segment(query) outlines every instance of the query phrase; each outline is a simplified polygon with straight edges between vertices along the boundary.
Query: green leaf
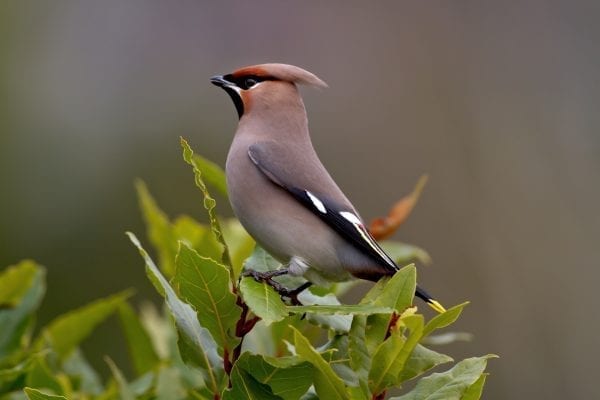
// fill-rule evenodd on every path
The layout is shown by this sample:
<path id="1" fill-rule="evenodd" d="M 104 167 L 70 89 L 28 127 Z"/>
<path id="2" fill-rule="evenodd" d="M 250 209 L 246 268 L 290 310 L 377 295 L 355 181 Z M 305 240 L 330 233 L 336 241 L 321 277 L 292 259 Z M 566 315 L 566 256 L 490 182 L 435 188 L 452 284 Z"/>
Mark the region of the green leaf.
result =
<path id="1" fill-rule="evenodd" d="M 30 371 L 35 361 L 37 361 L 37 357 L 29 357 L 15 365 L 10 367 L 11 368 L 0 369 L 0 393 L 5 393 L 10 387 L 14 387 L 14 382 L 22 378 L 23 376 Z"/>
<path id="2" fill-rule="evenodd" d="M 177 249 L 177 237 L 175 236 L 168 217 L 158 206 L 155 200 L 151 195 L 143 181 L 139 180 L 135 184 L 140 208 L 147 227 L 148 238 L 158 253 L 159 264 L 163 273 L 168 277 L 174 276 L 175 268 L 174 262 Z"/>
<path id="3" fill-rule="evenodd" d="M 137 398 L 141 397 L 146 398 L 150 397 L 155 389 L 155 380 L 156 381 L 158 380 L 154 372 L 148 372 L 143 375 L 132 381 L 128 385 L 130 390 Z M 159 373 L 167 369 L 163 367 L 159 369 Z M 178 383 L 173 382 L 173 387 Z M 156 385 L 158 385 L 157 381 Z"/>
<path id="4" fill-rule="evenodd" d="M 59 374 L 55 374 L 48 365 L 43 355 L 34 356 L 35 359 L 30 367 L 25 380 L 26 386 L 48 389 L 55 393 L 63 395 L 64 391 L 63 387 L 59 378 Z"/>
<path id="5" fill-rule="evenodd" d="M 337 305 L 323 305 L 315 304 L 317 305 L 293 306 L 285 306 L 290 313 L 300 314 L 309 313 L 329 315 L 333 314 L 346 315 L 361 315 L 384 314 L 390 314 L 394 311 L 391 308 L 374 305 L 362 304 L 347 305 L 343 304 Z"/>
<path id="6" fill-rule="evenodd" d="M 324 329 L 330 329 L 338 333 L 347 333 L 350 329 L 352 322 L 352 313 L 347 313 L 340 309 L 335 312 L 322 312 L 325 311 L 332 311 L 331 309 L 327 310 L 327 306 L 341 307 L 341 303 L 333 294 L 329 293 L 324 296 L 319 296 L 315 294 L 309 289 L 302 291 L 298 297 L 301 303 L 305 306 L 316 308 L 317 312 L 310 312 L 306 313 L 306 319 L 310 322 Z M 297 310 L 291 312 L 297 312 Z"/>
<path id="7" fill-rule="evenodd" d="M 226 390 L 223 394 L 223 400 L 282 400 L 282 397 L 273 394 L 268 385 L 263 384 L 258 381 L 248 372 L 238 366 L 237 362 L 233 368 L 231 374 L 231 388 Z"/>
<path id="8" fill-rule="evenodd" d="M 63 363 L 62 367 L 64 371 L 68 376 L 70 381 L 78 390 L 78 391 L 94 395 L 99 395 L 103 390 L 103 386 L 99 375 L 87 361 L 79 349 L 77 347 Z"/>
<path id="9" fill-rule="evenodd" d="M 399 331 L 395 330 L 388 338 L 379 345 L 374 353 L 369 374 L 369 387 L 371 392 L 375 394 L 379 394 L 393 382 L 395 381 L 396 377 L 394 374 L 394 362 L 399 355 L 406 341 Z"/>
<path id="10" fill-rule="evenodd" d="M 116 311 L 116 309 L 133 293 L 130 291 L 125 291 L 106 298 L 97 300 L 79 308 L 62 315 L 56 318 L 45 327 L 35 344 L 36 348 L 41 349 L 47 342 L 52 347 L 61 359 L 66 358 L 83 340 L 89 336 L 94 329 Z"/>
<path id="11" fill-rule="evenodd" d="M 463 395 L 480 377 L 484 371 L 487 364 L 487 360 L 496 357 L 495 355 L 488 355 L 481 357 L 468 358 L 458 363 L 450 370 L 440 373 L 435 373 L 420 380 L 412 391 L 402 396 L 391 399 L 389 400 L 419 400 L 423 399 L 434 400 L 460 400 Z"/>
<path id="12" fill-rule="evenodd" d="M 105 357 L 106 364 L 107 362 L 114 378 L 117 383 L 119 390 L 119 396 L 121 400 L 135 400 L 135 395 L 131 389 L 125 378 L 120 370 L 116 365 L 109 357 Z"/>
<path id="13" fill-rule="evenodd" d="M 239 288 L 244 301 L 252 312 L 258 316 L 268 325 L 274 322 L 279 321 L 288 316 L 288 308 L 282 301 L 278 293 L 271 287 L 265 283 L 255 281 L 253 278 L 245 277 L 240 281 Z"/>
<path id="14" fill-rule="evenodd" d="M 381 241 L 379 243 L 387 254 L 399 265 L 405 265 L 412 262 L 419 261 L 426 265 L 431 263 L 431 258 L 427 252 L 421 248 L 413 245 L 394 241 Z"/>
<path id="15" fill-rule="evenodd" d="M 374 301 L 377 306 L 388 307 L 396 310 L 400 313 L 412 305 L 414 295 L 416 286 L 416 267 L 412 264 L 402 268 L 393 275 L 385 284 L 382 291 Z"/>
<path id="16" fill-rule="evenodd" d="M 182 381 L 181 372 L 175 368 L 163 368 L 159 371 L 156 386 L 156 400 L 178 400 L 186 399 L 187 397 L 186 389 Z"/>
<path id="17" fill-rule="evenodd" d="M 488 374 L 484 373 L 479 377 L 477 381 L 473 384 L 466 390 L 460 400 L 479 400 L 481 397 L 485 383 Z"/>
<path id="18" fill-rule="evenodd" d="M 312 384 L 313 368 L 311 364 L 302 360 L 297 357 L 282 357 L 278 358 L 266 357 L 244 353 L 237 361 L 236 366 L 244 370 L 259 382 L 270 387 L 272 393 L 286 400 L 296 400 L 306 393 L 309 388 Z"/>
<path id="19" fill-rule="evenodd" d="M 426 336 L 428 337 L 423 338 L 422 343 L 428 345 L 437 345 L 435 346 L 445 345 L 461 341 L 464 342 L 470 342 L 473 338 L 473 334 L 465 332 L 444 332 L 446 333 Z"/>
<path id="20" fill-rule="evenodd" d="M 226 182 L 226 178 L 224 170 L 217 164 L 209 160 L 198 154 L 193 154 L 193 160 L 194 164 L 202 173 L 202 177 L 205 182 L 216 189 L 219 193 L 221 195 L 226 198 L 228 197 Z"/>
<path id="21" fill-rule="evenodd" d="M 362 315 L 356 315 L 353 319 L 351 328 L 348 337 L 349 341 L 348 345 L 349 365 L 355 371 L 364 394 L 368 396 L 371 394 L 368 388 L 368 374 L 371 367 L 372 358 L 369 354 L 366 344 L 365 338 L 365 334 L 367 317 Z"/>
<path id="22" fill-rule="evenodd" d="M 193 151 L 185 139 L 180 138 L 181 145 L 183 149 L 183 158 L 193 169 L 196 185 L 202 192 L 204 199 L 203 205 L 207 211 L 212 231 L 217 239 L 223 246 L 223 251 L 221 260 L 224 265 L 231 267 L 232 264 L 227 245 L 223 236 L 221 228 L 214 209 L 216 205 L 216 201 L 211 196 L 203 180 L 203 176 L 202 169 L 194 155 Z M 232 282 L 233 280 L 233 271 L 229 270 L 232 275 Z"/>
<path id="23" fill-rule="evenodd" d="M 397 272 L 390 278 L 384 278 L 377 282 L 361 300 L 360 304 L 371 304 L 388 307 L 403 312 L 412 304 L 416 285 L 416 270 L 414 265 L 408 265 Z M 390 315 L 372 315 L 368 317 L 366 332 L 366 342 L 369 352 L 373 353 L 377 347 L 383 342 L 387 332 L 390 319 Z"/>
<path id="24" fill-rule="evenodd" d="M 66 397 L 62 396 L 49 394 L 45 393 L 33 388 L 28 387 L 24 387 L 24 391 L 27 396 L 28 400 L 66 400 Z"/>
<path id="25" fill-rule="evenodd" d="M 398 356 L 394 363 L 393 375 L 397 378 L 393 383 L 398 384 L 398 378 L 404 368 L 407 361 L 416 346 L 417 346 L 423 335 L 424 325 L 424 319 L 422 315 L 415 314 L 417 315 L 411 315 L 401 318 L 401 322 L 408 328 L 409 332 L 407 339 Z"/>
<path id="26" fill-rule="evenodd" d="M 209 226 L 200 223 L 187 215 L 183 215 L 176 218 L 173 224 L 173 229 L 176 240 L 174 243 L 176 252 L 178 251 L 179 245 L 178 241 L 182 241 L 202 255 L 216 260 L 221 258 L 223 250 L 223 246 L 217 239 Z"/>
<path id="27" fill-rule="evenodd" d="M 347 334 L 336 334 L 334 335 L 329 335 L 330 339 L 323 345 L 316 349 L 331 366 L 334 371 L 342 380 L 346 386 L 346 389 L 351 386 L 359 386 L 359 379 L 356 373 L 349 365 L 349 342 Z"/>
<path id="28" fill-rule="evenodd" d="M 452 358 L 446 355 L 436 352 L 425 347 L 420 344 L 417 344 L 410 355 L 399 377 L 399 383 L 404 382 L 420 375 L 438 365 L 445 363 L 452 362 Z"/>
<path id="29" fill-rule="evenodd" d="M 0 273 L 0 309 L 12 308 L 19 304 L 30 288 L 40 268 L 32 261 L 26 260 L 17 265 L 8 267 Z"/>
<path id="30" fill-rule="evenodd" d="M 141 375 L 153 369 L 158 364 L 159 360 L 151 341 L 150 337 L 138 318 L 133 309 L 128 303 L 122 303 L 118 309 L 119 318 L 127 341 L 129 354 L 136 372 Z"/>
<path id="31" fill-rule="evenodd" d="M 259 272 L 264 272 L 276 270 L 281 267 L 281 263 L 274 258 L 260 246 L 256 245 L 250 257 L 245 261 L 244 265 L 244 269 L 249 270 L 247 269 L 253 270 Z"/>
<path id="32" fill-rule="evenodd" d="M 45 269 L 31 261 L 23 261 L 18 264 L 7 268 L 0 275 L 0 291 L 7 291 L 4 297 L 5 304 L 0 309 L 0 365 L 9 356 L 28 344 L 32 323 L 34 311 L 38 308 L 45 293 Z"/>
<path id="33" fill-rule="evenodd" d="M 300 315 L 294 315 L 268 325 L 259 320 L 252 330 L 244 337 L 243 346 L 243 350 L 248 352 L 255 353 L 267 356 L 274 356 L 286 354 L 288 349 L 288 343 L 293 341 L 293 333 L 289 325 L 304 327 L 304 335 L 310 334 L 310 328 L 314 328 L 317 338 L 322 336 L 321 330 L 307 325 Z"/>
<path id="34" fill-rule="evenodd" d="M 373 357 L 371 370 L 369 373 L 369 380 L 371 391 L 377 394 L 389 387 L 398 384 L 400 376 L 408 358 L 422 336 L 424 323 L 423 315 L 410 315 L 401 319 L 398 323 L 403 323 L 411 331 L 407 338 L 403 337 L 398 330 L 393 330 L 391 336 L 378 347 Z"/>
<path id="35" fill-rule="evenodd" d="M 236 346 L 239 340 L 234 335 L 235 326 L 240 317 L 241 309 L 236 303 L 236 297 L 232 292 L 229 272 L 227 268 L 213 260 L 199 255 L 196 251 L 181 242 L 176 261 L 176 273 L 173 283 L 181 297 L 198 311 L 198 319 L 201 325 L 209 330 L 214 338 L 221 347 L 230 350 Z"/>
<path id="36" fill-rule="evenodd" d="M 451 308 L 440 314 L 438 314 L 429 321 L 425 326 L 423 336 L 425 337 L 434 331 L 441 328 L 448 326 L 456 321 L 464 308 L 470 302 L 465 302 Z"/>
<path id="37" fill-rule="evenodd" d="M 342 380 L 334 371 L 329 363 L 315 350 L 307 339 L 297 329 L 293 328 L 294 332 L 294 343 L 297 354 L 305 360 L 309 362 L 315 367 L 314 376 L 314 387 L 319 398 L 326 399 L 350 399 L 349 395 Z"/>
<path id="38" fill-rule="evenodd" d="M 201 367 L 203 372 L 203 377 L 213 394 L 220 393 L 220 385 L 223 368 L 223 359 L 217 354 L 217 344 L 208 330 L 200 325 L 195 310 L 188 304 L 179 299 L 172 288 L 143 248 L 135 235 L 129 232 L 127 234 L 132 242 L 138 249 L 146 264 L 147 275 L 158 291 L 164 297 L 177 326 L 179 337 L 178 345 L 183 359 Z"/>
<path id="39" fill-rule="evenodd" d="M 245 262 L 253 253 L 255 246 L 255 241 L 246 231 L 238 220 L 234 218 L 230 218 L 222 225 L 223 233 L 228 247 L 233 269 L 234 281 L 237 280 Z"/>

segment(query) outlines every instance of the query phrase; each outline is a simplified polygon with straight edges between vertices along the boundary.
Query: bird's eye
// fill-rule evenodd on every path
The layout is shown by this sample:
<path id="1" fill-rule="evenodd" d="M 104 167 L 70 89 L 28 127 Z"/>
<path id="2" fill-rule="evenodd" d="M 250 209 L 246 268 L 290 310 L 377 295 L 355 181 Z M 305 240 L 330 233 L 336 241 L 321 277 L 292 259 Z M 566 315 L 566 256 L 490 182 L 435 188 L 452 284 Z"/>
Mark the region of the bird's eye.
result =
<path id="1" fill-rule="evenodd" d="M 244 85 L 247 90 L 256 84 L 257 84 L 257 80 L 253 78 L 246 78 L 244 82 Z"/>

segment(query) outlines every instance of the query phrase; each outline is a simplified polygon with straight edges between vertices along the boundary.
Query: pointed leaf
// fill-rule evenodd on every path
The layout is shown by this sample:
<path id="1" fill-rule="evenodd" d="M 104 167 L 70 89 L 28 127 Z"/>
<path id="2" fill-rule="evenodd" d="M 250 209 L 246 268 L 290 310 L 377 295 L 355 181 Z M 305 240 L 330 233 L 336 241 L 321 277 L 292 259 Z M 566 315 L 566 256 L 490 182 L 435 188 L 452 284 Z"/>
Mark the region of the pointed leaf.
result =
<path id="1" fill-rule="evenodd" d="M 229 272 L 226 267 L 209 258 L 200 256 L 196 251 L 181 242 L 176 261 L 176 273 L 173 283 L 181 297 L 198 311 L 198 319 L 201 325 L 209 330 L 219 346 L 231 350 L 237 345 L 238 341 L 234 334 L 235 326 L 241 314 L 241 309 L 236 303 L 236 297 L 232 292 Z"/>
<path id="2" fill-rule="evenodd" d="M 24 387 L 24 391 L 27 396 L 28 400 L 67 400 L 67 398 L 63 396 L 48 394 L 36 389 L 28 387 Z"/>
<path id="3" fill-rule="evenodd" d="M 198 163 L 191 148 L 185 139 L 180 138 L 181 145 L 183 149 L 183 158 L 193 169 L 196 185 L 202 192 L 204 200 L 204 207 L 207 211 L 209 217 L 211 228 L 218 241 L 222 244 L 223 248 L 222 258 L 221 260 L 224 265 L 231 267 L 231 258 L 218 220 L 214 209 L 216 205 L 216 201 L 211 196 L 203 180 L 201 167 Z M 233 279 L 233 271 L 230 270 L 232 277 Z"/>
<path id="4" fill-rule="evenodd" d="M 306 319 L 310 322 L 324 329 L 330 329 L 337 333 L 347 333 L 350 329 L 352 322 L 352 315 L 349 313 L 345 313 L 341 310 L 338 312 L 328 313 L 322 311 L 331 311 L 331 309 L 321 308 L 323 306 L 330 306 L 339 307 L 342 305 L 334 295 L 330 293 L 323 296 L 319 296 L 315 294 L 309 289 L 302 291 L 298 297 L 301 303 L 305 306 L 315 307 L 318 312 L 306 312 Z M 293 314 L 299 310 L 292 310 Z"/>
<path id="5" fill-rule="evenodd" d="M 403 370 L 408 359 L 414 349 L 418 344 L 422 337 L 424 328 L 424 319 L 422 315 L 416 314 L 401 318 L 401 322 L 408 328 L 409 332 L 406 341 L 393 365 L 392 373 L 396 378 L 392 383 L 397 385 L 399 376 Z"/>
<path id="6" fill-rule="evenodd" d="M 275 395 L 271 390 L 268 385 L 263 384 L 258 381 L 247 371 L 239 367 L 236 362 L 231 373 L 231 388 L 226 390 L 223 394 L 223 400 L 282 400 L 282 397 Z"/>
<path id="7" fill-rule="evenodd" d="M 387 388 L 398 384 L 400 376 L 408 358 L 422 336 L 424 323 L 423 315 L 411 315 L 401 319 L 401 321 L 410 331 L 407 338 L 403 337 L 398 330 L 394 330 L 389 338 L 380 345 L 374 355 L 371 370 L 369 374 L 370 387 L 373 393 L 380 393 Z"/>
<path id="8" fill-rule="evenodd" d="M 188 398 L 185 385 L 182 380 L 182 374 L 177 368 L 171 367 L 166 368 L 161 368 L 158 374 L 155 388 L 156 396 L 156 400 L 182 400 Z"/>
<path id="9" fill-rule="evenodd" d="M 412 262 L 418 261 L 426 265 L 431 263 L 431 258 L 425 250 L 417 246 L 405 243 L 394 241 L 382 241 L 380 244 L 386 253 L 399 265 L 405 265 Z"/>
<path id="10" fill-rule="evenodd" d="M 368 388 L 368 374 L 371 367 L 372 358 L 369 354 L 366 344 L 365 335 L 367 316 L 358 315 L 353 318 L 351 329 L 348 336 L 349 342 L 349 362 L 350 366 L 356 373 L 363 391 L 367 396 L 371 394 Z"/>
<path id="11" fill-rule="evenodd" d="M 244 265 L 244 269 L 255 270 L 253 271 L 264 272 L 271 271 L 279 269 L 281 267 L 281 263 L 274 258 L 260 246 L 256 245 L 250 257 L 245 261 Z"/>
<path id="12" fill-rule="evenodd" d="M 188 304 L 180 300 L 172 288 L 143 248 L 135 235 L 128 232 L 127 234 L 132 242 L 138 249 L 146 264 L 147 275 L 158 291 L 165 299 L 176 324 L 179 336 L 178 344 L 184 360 L 201 367 L 206 384 L 214 394 L 219 394 L 221 378 L 223 370 L 223 360 L 217 352 L 217 345 L 208 330 L 199 324 L 195 310 Z"/>
<path id="13" fill-rule="evenodd" d="M 204 256 L 220 260 L 223 250 L 223 246 L 216 238 L 209 226 L 200 223 L 187 215 L 179 216 L 172 223 L 166 214 L 161 210 L 143 182 L 137 180 L 136 188 L 140 205 L 148 233 L 148 238 L 157 251 L 161 270 L 168 278 L 172 277 L 175 271 L 175 259 L 180 241 L 184 242 Z"/>
<path id="14" fill-rule="evenodd" d="M 371 304 L 393 308 L 399 312 L 405 311 L 412 304 L 416 285 L 416 268 L 411 264 L 401 269 L 390 278 L 384 278 L 377 282 L 365 296 L 361 301 L 361 304 Z M 382 343 L 386 335 L 390 321 L 390 315 L 372 315 L 368 317 L 366 333 L 366 343 L 370 353 L 374 352 L 377 347 Z"/>
<path id="15" fill-rule="evenodd" d="M 172 227 L 176 239 L 174 243 L 176 253 L 179 248 L 179 240 L 185 243 L 190 247 L 194 249 L 203 256 L 218 260 L 220 259 L 223 251 L 223 246 L 217 239 L 208 225 L 205 225 L 186 215 L 183 215 L 176 218 Z"/>
<path id="16" fill-rule="evenodd" d="M 117 383 L 119 390 L 119 396 L 121 400 L 135 400 L 135 395 L 131 389 L 125 378 L 120 370 L 109 357 L 105 357 L 105 360 L 109 367 L 112 373 L 113 377 Z"/>
<path id="17" fill-rule="evenodd" d="M 57 317 L 46 326 L 42 331 L 35 344 L 36 348 L 40 349 L 44 347 L 47 342 L 62 359 L 66 358 L 81 342 L 89 336 L 96 327 L 114 313 L 119 306 L 129 297 L 132 295 L 132 291 L 126 291 L 92 302 L 84 306 Z"/>
<path id="18" fill-rule="evenodd" d="M 0 291 L 5 291 L 4 304 L 0 306 L 0 360 L 4 359 L 17 351 L 29 343 L 29 334 L 34 312 L 38 308 L 45 293 L 45 269 L 31 261 L 23 261 L 18 264 L 7 268 L 0 273 Z"/>
<path id="19" fill-rule="evenodd" d="M 497 357 L 493 355 L 487 355 L 482 357 L 468 358 L 458 363 L 450 370 L 440 373 L 435 373 L 420 380 L 412 391 L 402 396 L 391 399 L 389 400 L 419 400 L 423 399 L 434 400 L 460 400 L 462 396 L 467 390 L 472 385 L 480 378 L 485 369 L 488 359 Z"/>
<path id="20" fill-rule="evenodd" d="M 423 336 L 425 337 L 434 331 L 448 326 L 456 321 L 460 315 L 465 306 L 469 304 L 469 302 L 465 302 L 449 309 L 442 313 L 438 314 L 429 321 L 425 326 Z"/>
<path id="21" fill-rule="evenodd" d="M 461 398 L 461 400 L 479 400 L 481 397 L 487 376 L 488 374 L 485 373 L 480 376 L 478 380 L 467 389 Z"/>
<path id="22" fill-rule="evenodd" d="M 315 367 L 314 376 L 314 387 L 319 398 L 326 399 L 350 399 L 349 395 L 342 380 L 334 371 L 329 363 L 315 350 L 307 339 L 297 329 L 293 328 L 294 332 L 294 343 L 297 354 L 305 360 L 311 363 Z"/>
<path id="23" fill-rule="evenodd" d="M 34 362 L 38 360 L 36 356 L 27 358 L 23 361 L 15 365 L 8 368 L 0 369 L 0 393 L 5 393 L 9 387 L 14 387 L 16 380 L 22 380 L 24 375 L 30 371 L 33 366 Z"/>
<path id="24" fill-rule="evenodd" d="M 80 392 L 85 392 L 94 395 L 98 395 L 103 392 L 103 387 L 101 379 L 99 375 L 92 367 L 85 358 L 79 349 L 75 349 L 65 361 L 63 362 L 62 367 L 71 382 L 77 382 L 77 386 Z"/>
<path id="25" fill-rule="evenodd" d="M 40 268 L 32 261 L 26 260 L 14 266 L 11 266 L 0 272 L 0 309 L 12 308 L 19 304 L 33 284 L 33 282 Z"/>
<path id="26" fill-rule="evenodd" d="M 347 305 L 343 304 L 337 305 L 323 305 L 315 304 L 317 305 L 295 306 L 287 306 L 287 310 L 291 313 L 301 314 L 306 313 L 310 313 L 328 315 L 361 315 L 384 314 L 390 314 L 394 311 L 387 307 L 380 306 L 376 305 L 360 304 Z"/>
<path id="27" fill-rule="evenodd" d="M 395 203 L 387 216 L 382 218 L 377 218 L 371 222 L 369 230 L 375 239 L 380 240 L 392 235 L 398 228 L 408 217 L 416 204 L 421 193 L 428 179 L 427 175 L 422 175 L 420 178 L 412 192 Z"/>
<path id="28" fill-rule="evenodd" d="M 255 241 L 246 231 L 238 220 L 234 218 L 227 219 L 222 227 L 224 236 L 228 247 L 231 259 L 234 277 L 234 281 L 237 280 L 245 262 L 253 253 L 255 246 Z"/>
<path id="29" fill-rule="evenodd" d="M 239 288 L 244 301 L 252 312 L 258 316 L 268 325 L 274 322 L 279 321 L 288 316 L 288 311 L 286 306 L 282 301 L 278 293 L 271 287 L 265 283 L 255 281 L 252 277 L 244 277 L 240 282 Z"/>
<path id="30" fill-rule="evenodd" d="M 347 334 L 330 334 L 329 339 L 325 344 L 316 348 L 317 352 L 330 364 L 336 375 L 340 377 L 346 386 L 359 386 L 359 381 L 357 375 L 349 366 L 349 348 L 348 344 L 349 342 Z"/>
<path id="31" fill-rule="evenodd" d="M 205 182 L 216 189 L 223 197 L 227 198 L 228 196 L 225 173 L 221 167 L 217 164 L 197 154 L 194 154 L 193 159 L 194 164 L 202 173 L 202 177 Z"/>
<path id="32" fill-rule="evenodd" d="M 48 389 L 57 394 L 63 395 L 66 394 L 63 387 L 59 376 L 54 374 L 48 365 L 44 356 L 34 356 L 35 359 L 30 368 L 25 379 L 26 386 Z"/>
<path id="33" fill-rule="evenodd" d="M 169 219 L 165 213 L 160 209 L 143 181 L 137 180 L 135 184 L 138 197 L 139 206 L 146 225 L 148 238 L 158 253 L 159 264 L 163 273 L 168 277 L 173 276 L 175 269 L 174 261 L 177 250 L 177 239 L 173 232 Z"/>
<path id="34" fill-rule="evenodd" d="M 153 369 L 159 361 L 159 359 L 155 351 L 148 333 L 138 318 L 133 309 L 128 303 L 122 303 L 118 309 L 119 318 L 127 341 L 129 354 L 133 365 L 138 375 L 141 375 Z"/>
<path id="35" fill-rule="evenodd" d="M 371 392 L 375 394 L 379 394 L 388 387 L 391 383 L 395 381 L 394 368 L 394 362 L 399 355 L 406 341 L 399 331 L 395 330 L 387 339 L 378 346 L 373 356 L 371 367 L 369 374 L 369 387 Z"/>
<path id="36" fill-rule="evenodd" d="M 418 343 L 413 350 L 405 364 L 403 369 L 399 377 L 399 383 L 404 382 L 420 375 L 438 365 L 445 363 L 452 362 L 452 358 L 446 355 L 436 352 L 425 347 Z"/>
<path id="37" fill-rule="evenodd" d="M 428 345 L 434 345 L 436 346 L 445 345 L 457 342 L 470 342 L 473 338 L 473 334 L 465 332 L 447 332 L 442 334 L 430 335 L 422 339 L 422 343 Z"/>
<path id="38" fill-rule="evenodd" d="M 414 295 L 416 286 L 416 269 L 414 265 L 410 264 L 396 272 L 385 284 L 382 291 L 374 301 L 375 304 L 383 307 L 387 307 L 395 309 L 400 313 L 412 305 Z"/>
<path id="39" fill-rule="evenodd" d="M 311 364 L 297 357 L 284 357 L 278 358 L 266 357 L 244 353 L 235 365 L 247 372 L 260 383 L 267 385 L 274 394 L 286 400 L 296 400 L 306 393 L 309 388 L 312 384 L 313 368 Z"/>

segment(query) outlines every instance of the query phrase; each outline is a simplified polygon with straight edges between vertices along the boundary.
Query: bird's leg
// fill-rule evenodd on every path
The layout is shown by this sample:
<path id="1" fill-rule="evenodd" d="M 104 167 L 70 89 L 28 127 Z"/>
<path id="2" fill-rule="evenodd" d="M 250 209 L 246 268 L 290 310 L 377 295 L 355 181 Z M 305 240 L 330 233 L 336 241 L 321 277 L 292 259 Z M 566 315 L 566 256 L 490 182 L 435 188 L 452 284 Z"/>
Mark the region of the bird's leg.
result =
<path id="1" fill-rule="evenodd" d="M 312 285 L 312 283 L 308 281 L 294 289 L 289 289 L 273 279 L 275 277 L 285 275 L 289 273 L 289 268 L 281 268 L 281 269 L 265 272 L 261 272 L 249 269 L 243 272 L 243 276 L 252 278 L 259 282 L 264 282 L 270 286 L 282 297 L 289 298 L 292 305 L 302 305 L 297 296 L 303 291 Z"/>
<path id="2" fill-rule="evenodd" d="M 293 305 L 302 305 L 302 304 L 298 299 L 298 295 L 312 285 L 312 282 L 308 281 L 307 281 L 295 289 L 291 290 L 287 295 L 287 296 L 292 304 Z"/>
<path id="3" fill-rule="evenodd" d="M 281 284 L 273 279 L 275 277 L 285 275 L 289 272 L 288 268 L 281 268 L 273 271 L 261 272 L 249 269 L 243 272 L 243 276 L 247 277 L 251 277 L 259 282 L 265 282 L 274 289 L 281 295 L 284 296 L 289 290 Z"/>

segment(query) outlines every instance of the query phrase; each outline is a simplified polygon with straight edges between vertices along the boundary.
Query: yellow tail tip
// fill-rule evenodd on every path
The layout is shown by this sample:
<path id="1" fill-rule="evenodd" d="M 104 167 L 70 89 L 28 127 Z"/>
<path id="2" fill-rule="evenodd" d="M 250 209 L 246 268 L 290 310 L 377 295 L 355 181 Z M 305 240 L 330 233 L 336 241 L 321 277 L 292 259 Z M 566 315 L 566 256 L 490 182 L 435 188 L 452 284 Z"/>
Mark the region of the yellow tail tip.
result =
<path id="1" fill-rule="evenodd" d="M 429 299 L 427 302 L 430 307 L 439 313 L 442 313 L 446 311 L 446 309 L 437 301 L 433 299 Z"/>

